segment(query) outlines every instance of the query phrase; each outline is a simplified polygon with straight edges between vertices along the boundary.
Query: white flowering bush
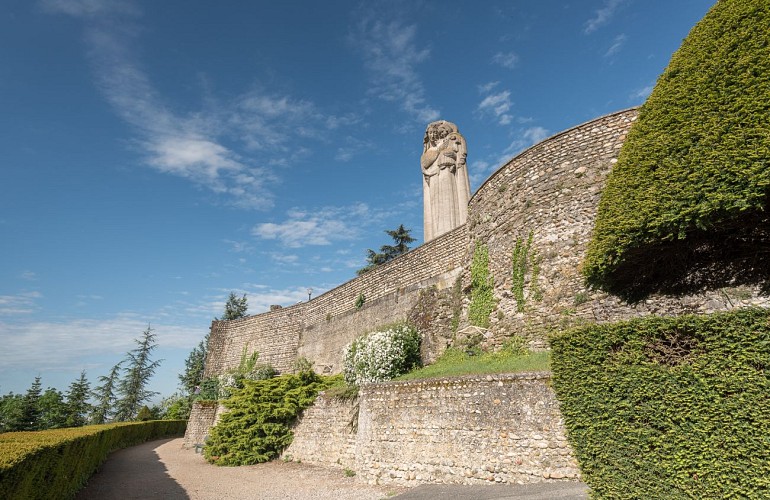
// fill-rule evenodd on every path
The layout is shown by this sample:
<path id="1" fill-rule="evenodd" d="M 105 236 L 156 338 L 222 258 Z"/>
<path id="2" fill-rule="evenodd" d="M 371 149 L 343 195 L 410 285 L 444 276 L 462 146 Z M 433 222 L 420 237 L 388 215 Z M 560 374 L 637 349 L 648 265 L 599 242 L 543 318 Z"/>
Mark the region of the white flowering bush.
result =
<path id="1" fill-rule="evenodd" d="M 365 383 L 378 382 L 388 380 L 420 366 L 420 346 L 421 338 L 419 333 L 413 326 L 405 324 L 397 324 L 391 326 L 383 331 L 377 331 L 362 335 L 346 346 L 344 351 L 343 370 L 345 381 L 349 384 L 359 386 Z"/>

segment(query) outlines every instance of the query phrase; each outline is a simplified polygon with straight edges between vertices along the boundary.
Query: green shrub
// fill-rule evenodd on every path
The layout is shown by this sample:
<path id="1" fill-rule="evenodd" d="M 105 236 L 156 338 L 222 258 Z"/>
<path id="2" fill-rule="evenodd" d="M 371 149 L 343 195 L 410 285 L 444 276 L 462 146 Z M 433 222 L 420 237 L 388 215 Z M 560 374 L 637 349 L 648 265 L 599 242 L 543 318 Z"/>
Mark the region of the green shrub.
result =
<path id="1" fill-rule="evenodd" d="M 72 498 L 111 451 L 155 439 L 184 435 L 186 421 L 157 421 L 110 424 L 32 432 L 13 432 L 0 434 L 0 499 L 49 499 Z"/>
<path id="2" fill-rule="evenodd" d="M 720 0 L 692 30 L 659 79 L 632 128 L 603 190 L 594 230 L 583 269 L 589 284 L 637 301 L 653 291 L 683 293 L 702 288 L 758 282 L 766 285 L 770 274 L 767 245 L 770 222 L 767 215 L 770 179 L 770 5 L 767 0 Z"/>
<path id="3" fill-rule="evenodd" d="M 291 427 L 301 410 L 311 405 L 320 391 L 335 382 L 329 378 L 322 378 L 309 370 L 295 375 L 285 375 L 263 380 L 243 380 L 243 388 L 233 390 L 232 396 L 222 403 L 230 410 L 223 415 L 219 422 L 211 431 L 203 454 L 210 463 L 227 466 L 248 465 L 269 461 L 279 456 L 280 452 L 290 444 L 293 438 Z"/>
<path id="4" fill-rule="evenodd" d="M 666 498 L 770 498 L 770 323 L 770 311 L 763 309 L 747 309 L 728 313 L 672 318 L 648 317 L 620 323 L 579 327 L 551 339 L 553 382 L 571 442 L 581 467 L 582 477 L 597 498 Z"/>
<path id="5" fill-rule="evenodd" d="M 405 324 L 395 324 L 382 331 L 371 332 L 359 337 L 345 347 L 343 362 L 343 370 L 345 381 L 349 384 L 358 386 L 365 383 L 378 382 L 389 380 L 410 370 L 420 365 L 420 349 L 421 337 L 418 331 L 413 326 Z"/>

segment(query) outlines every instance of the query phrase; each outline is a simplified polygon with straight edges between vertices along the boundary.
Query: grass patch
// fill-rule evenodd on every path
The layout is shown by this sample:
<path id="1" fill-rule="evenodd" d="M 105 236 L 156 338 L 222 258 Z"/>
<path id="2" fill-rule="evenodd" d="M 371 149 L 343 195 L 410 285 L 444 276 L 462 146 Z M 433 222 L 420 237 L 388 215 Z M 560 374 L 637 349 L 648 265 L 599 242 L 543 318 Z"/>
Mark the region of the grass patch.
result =
<path id="1" fill-rule="evenodd" d="M 550 351 L 520 353 L 504 350 L 497 352 L 486 352 L 470 355 L 461 349 L 450 348 L 433 364 L 419 369 L 398 377 L 394 380 L 408 380 L 439 377 L 447 377 L 476 374 L 509 373 L 537 371 L 550 371 Z"/>

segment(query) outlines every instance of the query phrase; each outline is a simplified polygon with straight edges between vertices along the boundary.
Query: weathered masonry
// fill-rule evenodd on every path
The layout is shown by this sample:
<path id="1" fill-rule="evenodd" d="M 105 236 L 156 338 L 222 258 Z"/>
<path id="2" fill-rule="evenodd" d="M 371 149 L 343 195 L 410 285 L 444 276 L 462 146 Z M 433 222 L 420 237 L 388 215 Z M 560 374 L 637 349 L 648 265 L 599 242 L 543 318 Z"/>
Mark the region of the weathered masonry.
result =
<path id="1" fill-rule="evenodd" d="M 718 289 L 688 296 L 652 296 L 640 303 L 629 304 L 601 292 L 585 289 L 580 269 L 593 226 L 601 191 L 629 130 L 637 115 L 637 108 L 606 115 L 555 135 L 520 153 L 496 171 L 469 200 L 467 222 L 400 257 L 307 302 L 234 321 L 212 323 L 210 350 L 205 371 L 208 377 L 237 367 L 243 351 L 259 351 L 260 359 L 285 372 L 299 355 L 311 360 L 319 373 L 339 373 L 343 347 L 358 335 L 394 321 L 418 318 L 425 338 L 424 358 L 433 360 L 466 325 L 472 255 L 477 243 L 487 245 L 496 303 L 484 341 L 487 347 L 497 346 L 512 335 L 525 336 L 531 348 L 545 348 L 547 332 L 582 322 L 610 322 L 648 314 L 671 315 L 712 312 L 750 305 L 770 306 L 767 297 L 760 297 L 758 289 L 747 287 Z M 419 481 L 449 480 L 440 469 L 451 465 L 423 464 L 439 471 L 402 470 L 402 464 L 367 461 L 365 452 L 352 454 L 348 446 L 347 459 L 339 459 L 368 479 L 377 476 L 373 469 L 389 470 L 386 476 L 392 480 L 419 475 Z M 482 405 L 494 415 L 466 432 L 470 442 L 485 442 L 492 420 L 509 430 L 502 422 L 513 422 L 532 403 L 524 396 L 500 410 L 493 404 Z M 396 429 L 401 400 L 374 397 L 369 392 L 386 389 L 363 388 L 361 410 L 391 415 Z M 205 422 L 195 422 L 199 413 L 206 422 L 213 422 L 217 414 L 194 410 L 190 428 L 205 433 Z M 382 434 L 373 435 L 359 423 L 358 434 L 344 439 L 359 442 L 366 436 L 384 448 Z M 572 466 L 565 462 L 546 472 L 549 477 L 570 477 Z M 399 452 L 412 455 L 417 464 L 421 443 L 417 437 Z M 335 404 L 322 401 L 304 417 L 318 411 L 341 412 Z M 425 414 L 429 425 L 447 425 L 440 414 Z M 522 481 L 517 472 L 489 476 L 504 481 Z M 487 464 L 496 452 L 486 445 Z M 356 307 L 358 297 L 365 298 L 362 307 Z M 532 431 L 530 440 L 545 434 Z M 428 397 L 413 401 L 430 402 Z M 555 437 L 549 443 L 563 442 Z M 527 474 L 528 481 L 538 474 Z"/>

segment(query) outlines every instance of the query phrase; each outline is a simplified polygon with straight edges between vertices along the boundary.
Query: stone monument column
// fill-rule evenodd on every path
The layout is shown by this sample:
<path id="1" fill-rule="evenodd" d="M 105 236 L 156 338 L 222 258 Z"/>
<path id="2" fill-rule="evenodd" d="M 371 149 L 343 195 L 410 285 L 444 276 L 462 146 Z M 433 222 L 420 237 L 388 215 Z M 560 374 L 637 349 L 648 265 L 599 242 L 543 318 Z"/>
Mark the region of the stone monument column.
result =
<path id="1" fill-rule="evenodd" d="M 423 175 L 424 205 L 424 231 L 425 243 L 465 223 L 467 219 L 467 210 L 470 197 L 470 188 L 466 163 L 467 149 L 465 140 L 453 123 L 441 120 L 428 125 L 424 140 L 424 149 L 421 159 L 421 167 Z"/>

